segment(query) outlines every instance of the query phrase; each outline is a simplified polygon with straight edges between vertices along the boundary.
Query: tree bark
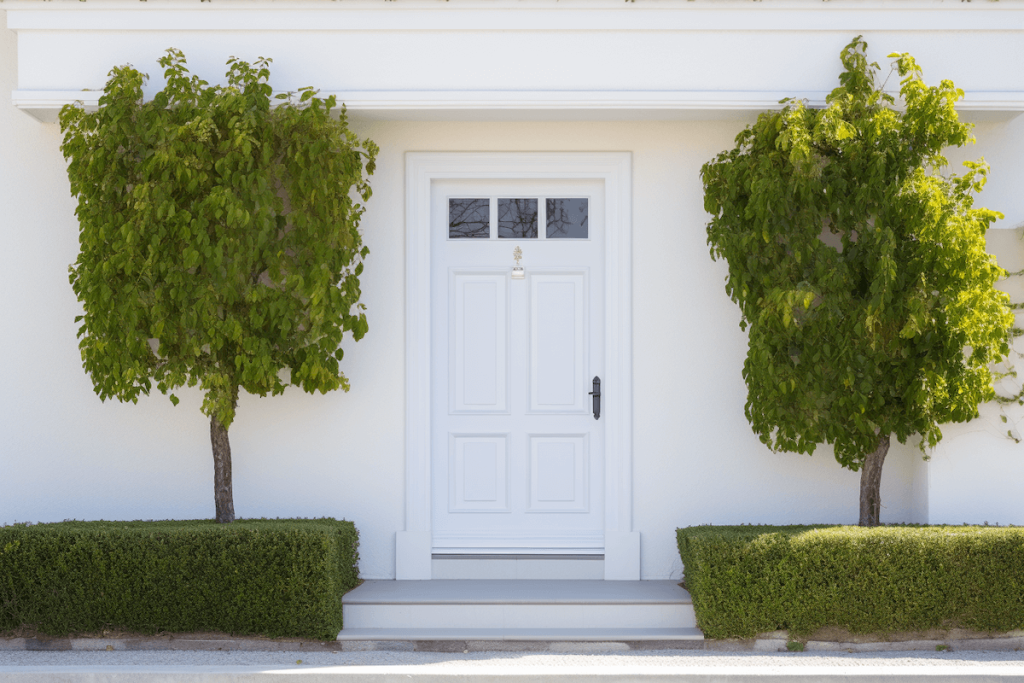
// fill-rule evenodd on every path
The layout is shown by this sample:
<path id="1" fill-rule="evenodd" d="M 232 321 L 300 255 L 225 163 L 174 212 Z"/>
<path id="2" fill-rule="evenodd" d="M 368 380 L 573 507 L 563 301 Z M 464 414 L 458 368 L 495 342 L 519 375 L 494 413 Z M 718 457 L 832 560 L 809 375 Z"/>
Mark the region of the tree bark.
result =
<path id="1" fill-rule="evenodd" d="M 216 522 L 221 523 L 232 523 L 235 518 L 233 503 L 231 452 L 227 429 L 215 417 L 211 415 L 210 426 L 210 432 L 214 463 L 214 489 L 216 512 Z"/>
<path id="2" fill-rule="evenodd" d="M 890 446 L 890 435 L 880 436 L 878 445 L 875 451 L 867 455 L 861 470 L 860 493 L 860 526 L 878 526 L 880 522 L 880 509 L 881 505 L 880 492 L 881 477 L 884 461 Z"/>

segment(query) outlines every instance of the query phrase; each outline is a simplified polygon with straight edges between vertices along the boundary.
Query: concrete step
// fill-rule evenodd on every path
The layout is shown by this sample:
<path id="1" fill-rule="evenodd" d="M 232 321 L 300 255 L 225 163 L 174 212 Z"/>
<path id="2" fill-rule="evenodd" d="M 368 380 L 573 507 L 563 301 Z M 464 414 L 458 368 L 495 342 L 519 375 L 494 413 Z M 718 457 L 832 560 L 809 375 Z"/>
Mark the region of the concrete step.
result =
<path id="1" fill-rule="evenodd" d="M 696 641 L 703 644 L 704 636 L 698 628 L 599 628 L 565 629 L 553 628 L 494 628 L 478 629 L 468 628 L 426 629 L 404 628 L 346 628 L 337 636 L 339 641 L 491 641 L 596 642 L 639 642 Z"/>
<path id="2" fill-rule="evenodd" d="M 435 554 L 432 559 L 432 579 L 462 579 L 485 580 L 489 579 L 552 580 L 604 580 L 604 555 L 568 555 L 564 556 L 520 554 L 516 555 L 445 555 Z"/>
<path id="3" fill-rule="evenodd" d="M 344 596 L 344 634 L 367 630 L 412 629 L 418 632 L 433 629 L 470 629 L 475 632 L 517 630 L 519 639 L 552 639 L 539 635 L 541 631 L 555 629 L 569 636 L 574 633 L 583 640 L 604 630 L 634 631 L 696 629 L 696 623 L 690 595 L 673 581 L 533 580 L 432 580 L 428 581 L 367 581 Z M 538 633 L 536 637 L 524 638 L 527 633 Z"/>

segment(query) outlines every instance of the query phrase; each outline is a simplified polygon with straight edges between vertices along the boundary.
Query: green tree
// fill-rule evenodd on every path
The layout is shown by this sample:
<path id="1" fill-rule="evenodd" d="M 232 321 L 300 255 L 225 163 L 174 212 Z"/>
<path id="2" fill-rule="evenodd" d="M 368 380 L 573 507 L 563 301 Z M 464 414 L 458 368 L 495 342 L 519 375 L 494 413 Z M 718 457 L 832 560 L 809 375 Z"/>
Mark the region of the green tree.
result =
<path id="1" fill-rule="evenodd" d="M 727 292 L 739 306 L 750 344 L 742 373 L 749 390 L 744 412 L 761 441 L 772 449 L 812 454 L 818 444 L 832 444 L 838 463 L 861 474 L 860 525 L 879 524 L 881 470 L 893 434 L 902 443 L 917 434 L 924 450 L 941 440 L 940 424 L 976 418 L 978 404 L 994 398 L 990 365 L 1008 354 L 1008 331 L 1013 321 L 1007 295 L 993 288 L 1004 272 L 985 249 L 985 231 L 1001 214 L 973 206 L 973 195 L 983 188 L 988 168 L 983 161 L 965 163 L 966 173 L 943 176 L 944 148 L 973 142 L 969 125 L 959 121 L 953 106 L 964 94 L 946 79 L 937 87 L 925 86 L 920 69 L 909 54 L 894 54 L 904 111 L 875 83 L 879 66 L 866 60 L 866 43 L 858 36 L 841 53 L 844 70 L 824 109 L 809 109 L 801 101 L 785 100 L 782 111 L 764 113 L 736 138 L 736 145 L 702 167 L 711 256 L 728 261 Z"/>
<path id="2" fill-rule="evenodd" d="M 240 389 L 261 396 L 281 394 L 288 383 L 311 393 L 350 388 L 339 366 L 344 331 L 358 341 L 368 330 L 358 282 L 367 252 L 357 227 L 371 193 L 366 176 L 373 173 L 377 146 L 370 140 L 360 140 L 348 129 L 345 116 L 332 116 L 335 98 L 319 99 L 309 87 L 273 106 L 268 58 L 251 64 L 230 58 L 225 86 L 212 86 L 187 71 L 184 54 L 171 48 L 158 62 L 165 68 L 166 86 L 146 102 L 141 88 L 148 77 L 129 66 L 113 68 L 95 114 L 71 105 L 61 109 L 62 146 L 80 225 L 80 256 L 70 268 L 70 280 L 85 313 L 77 318 L 83 365 L 100 397 L 136 402 L 154 386 L 176 404 L 175 388 L 200 386 L 205 395 L 201 411 L 210 417 L 217 521 L 234 520 L 228 429 L 234 418 Z"/>

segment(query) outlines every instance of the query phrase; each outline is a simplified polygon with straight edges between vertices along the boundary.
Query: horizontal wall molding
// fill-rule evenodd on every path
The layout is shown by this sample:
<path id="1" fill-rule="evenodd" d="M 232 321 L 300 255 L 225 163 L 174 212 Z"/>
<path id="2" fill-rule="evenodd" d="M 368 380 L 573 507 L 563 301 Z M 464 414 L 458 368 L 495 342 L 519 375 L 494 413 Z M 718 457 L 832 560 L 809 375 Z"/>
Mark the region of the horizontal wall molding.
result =
<path id="1" fill-rule="evenodd" d="M 960 109 L 974 121 L 1008 119 L 1024 110 L 1024 73 L 1017 67 L 1024 43 L 1024 0 L 964 2 L 947 0 L 515 0 L 107 0 L 1 0 L 8 27 L 17 33 L 18 75 L 14 104 L 42 120 L 54 121 L 61 106 L 74 100 L 90 101 L 114 65 L 131 64 L 153 77 L 143 90 L 149 98 L 163 83 L 157 60 L 170 45 L 184 51 L 194 72 L 215 79 L 231 54 L 250 61 L 261 55 L 274 58 L 272 87 L 283 91 L 311 84 L 336 93 L 355 119 L 539 121 L 577 120 L 750 120 L 754 113 L 777 107 L 781 98 L 793 95 L 819 107 L 842 69 L 838 54 L 854 35 L 863 34 L 891 89 L 898 87 L 898 77 L 892 78 L 890 52 L 909 51 L 920 61 L 928 83 L 947 77 L 970 94 Z"/>
<path id="2" fill-rule="evenodd" d="M 664 0 L 655 4 L 614 0 L 454 0 L 444 3 L 433 0 L 355 0 L 275 2 L 239 0 L 230 2 L 230 9 L 217 0 L 205 4 L 196 0 L 104 0 L 68 1 L 8 0 L 2 4 L 8 13 L 8 28 L 15 30 L 215 30 L 219 31 L 348 30 L 460 31 L 465 30 L 538 31 L 634 30 L 655 31 L 903 31 L 908 32 L 984 30 L 1024 31 L 1024 4 L 1016 0 L 968 3 L 927 0 L 876 0 L 858 3 L 848 0 L 789 0 L 753 2 L 746 0 Z M 544 21 L 536 21 L 539 12 Z"/>
<path id="3" fill-rule="evenodd" d="M 388 119 L 457 120 L 466 118 L 477 120 L 535 119 L 540 120 L 577 119 L 747 119 L 758 112 L 780 108 L 779 101 L 787 97 L 803 99 L 812 107 L 823 107 L 827 92 L 723 91 L 501 91 L 497 90 L 433 91 L 367 91 L 323 92 L 321 96 L 335 95 L 353 117 Z M 97 91 L 54 90 L 50 91 L 16 90 L 11 93 L 14 106 L 47 123 L 56 122 L 63 105 L 81 102 L 87 110 L 96 110 L 101 93 Z M 969 92 L 956 108 L 972 120 L 1007 120 L 1024 112 L 1024 92 L 1014 91 Z"/>

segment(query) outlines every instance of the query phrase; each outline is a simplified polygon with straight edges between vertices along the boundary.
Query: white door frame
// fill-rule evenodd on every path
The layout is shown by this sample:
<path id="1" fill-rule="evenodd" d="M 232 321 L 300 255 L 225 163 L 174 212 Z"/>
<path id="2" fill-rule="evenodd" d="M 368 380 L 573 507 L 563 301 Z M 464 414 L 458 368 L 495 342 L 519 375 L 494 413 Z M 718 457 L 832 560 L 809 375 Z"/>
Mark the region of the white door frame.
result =
<path id="1" fill-rule="evenodd" d="M 431 460 L 430 456 L 431 318 L 431 182 L 436 179 L 602 179 L 605 183 L 605 376 L 602 380 L 602 416 L 605 432 L 605 579 L 640 580 L 639 533 L 632 530 L 632 445 L 631 156 L 630 152 L 520 153 L 430 153 L 410 152 L 406 154 L 406 275 L 405 530 L 396 533 L 396 579 L 431 579 Z"/>

